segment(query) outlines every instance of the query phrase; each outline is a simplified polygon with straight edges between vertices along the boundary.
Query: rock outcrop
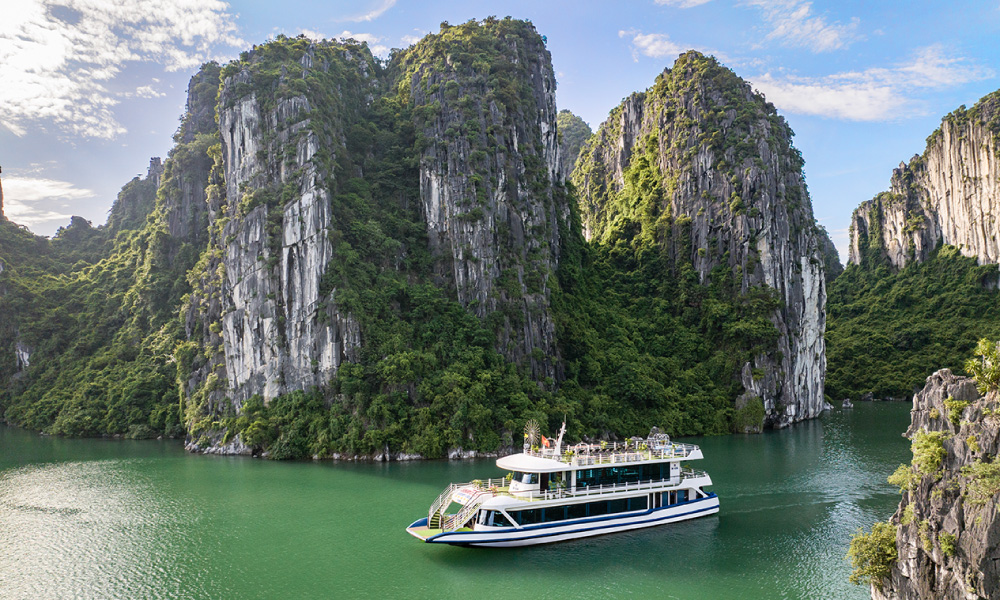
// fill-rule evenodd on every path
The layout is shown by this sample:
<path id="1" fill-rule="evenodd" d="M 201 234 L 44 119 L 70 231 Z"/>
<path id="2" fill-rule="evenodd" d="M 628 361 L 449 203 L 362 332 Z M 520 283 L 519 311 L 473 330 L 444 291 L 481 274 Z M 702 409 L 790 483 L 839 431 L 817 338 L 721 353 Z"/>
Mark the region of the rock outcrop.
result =
<path id="1" fill-rule="evenodd" d="M 780 427 L 821 414 L 824 400 L 825 347 L 824 340 L 826 294 L 822 242 L 803 179 L 801 155 L 791 145 L 791 131 L 771 106 L 745 82 L 711 58 L 689 51 L 662 73 L 648 91 L 631 95 L 613 112 L 583 150 L 572 177 L 580 196 L 584 233 L 597 243 L 629 221 L 642 229 L 636 236 L 651 236 L 667 247 L 674 261 L 689 261 L 701 282 L 708 283 L 713 269 L 722 265 L 737 275 L 741 291 L 764 287 L 774 290 L 781 302 L 770 318 L 779 333 L 775 346 L 744 364 L 742 381 L 746 390 L 742 402 L 755 396 L 763 400 L 769 424 Z"/>
<path id="2" fill-rule="evenodd" d="M 460 38 L 449 28 L 418 42 L 401 61 L 414 106 L 434 108 L 418 111 L 415 125 L 425 138 L 435 140 L 420 155 L 420 192 L 431 250 L 448 258 L 445 268 L 461 304 L 481 318 L 497 313 L 505 315 L 497 348 L 512 362 L 529 365 L 535 378 L 558 378 L 558 352 L 549 301 L 549 277 L 558 269 L 560 223 L 568 220 L 569 208 L 565 197 L 554 193 L 553 185 L 562 181 L 555 103 L 556 84 L 549 53 L 531 25 L 519 24 L 525 31 L 500 35 L 497 29 L 511 25 L 487 20 L 481 27 L 463 32 Z M 468 45 L 482 49 L 481 66 L 462 52 Z M 508 73 L 503 79 L 489 73 Z"/>
<path id="3" fill-rule="evenodd" d="M 904 487 L 902 501 L 890 522 L 897 527 L 896 543 L 898 558 L 888 578 L 872 588 L 872 597 L 877 600 L 920 600 L 928 598 L 967 600 L 996 597 L 1000 592 L 1000 505 L 997 486 L 998 469 L 994 461 L 1000 449 L 1000 418 L 996 393 L 981 397 L 972 378 L 954 375 L 949 369 L 943 369 L 928 377 L 924 388 L 914 396 L 911 425 L 905 435 L 915 440 L 913 466 L 901 468 L 891 481 Z"/>
<path id="4" fill-rule="evenodd" d="M 219 99 L 218 134 L 221 140 L 214 194 L 211 187 L 208 206 L 214 232 L 206 258 L 208 264 L 195 285 L 187 321 L 188 335 L 215 352 L 215 358 L 194 371 L 187 385 L 189 394 L 204 386 L 217 410 L 226 408 L 219 403 L 230 402 L 236 407 L 255 393 L 269 399 L 292 391 L 317 387 L 329 381 L 342 361 L 355 359 L 360 340 L 358 324 L 350 314 L 342 314 L 332 300 L 320 294 L 320 282 L 329 262 L 335 258 L 329 233 L 331 218 L 329 187 L 333 176 L 327 161 L 341 153 L 349 116 L 361 107 L 351 105 L 372 87 L 373 57 L 356 46 L 332 43 L 310 44 L 298 58 L 297 79 L 313 78 L 334 94 L 317 98 L 320 85 L 313 87 L 313 95 L 291 93 L 285 81 L 286 66 L 281 65 L 283 76 L 275 82 L 260 72 L 276 59 L 261 47 L 230 73 L 224 73 Z M 341 118 L 315 114 L 317 103 L 334 106 Z"/>
<path id="5" fill-rule="evenodd" d="M 580 117 L 568 110 L 562 109 L 557 116 L 557 124 L 559 132 L 560 146 L 560 158 L 562 165 L 562 170 L 565 177 L 569 178 L 574 168 L 581 149 L 586 141 L 593 133 L 589 125 Z"/>
<path id="6" fill-rule="evenodd" d="M 922 262 L 939 243 L 956 246 L 963 255 L 976 258 L 980 264 L 1000 262 L 1000 123 L 1000 92 L 994 92 L 981 100 L 971 109 L 962 108 L 948 115 L 942 122 L 941 127 L 930 136 L 925 151 L 893 171 L 890 190 L 860 205 L 853 213 L 850 234 L 849 263 L 860 264 L 867 259 L 886 260 L 897 270 L 914 261 Z"/>

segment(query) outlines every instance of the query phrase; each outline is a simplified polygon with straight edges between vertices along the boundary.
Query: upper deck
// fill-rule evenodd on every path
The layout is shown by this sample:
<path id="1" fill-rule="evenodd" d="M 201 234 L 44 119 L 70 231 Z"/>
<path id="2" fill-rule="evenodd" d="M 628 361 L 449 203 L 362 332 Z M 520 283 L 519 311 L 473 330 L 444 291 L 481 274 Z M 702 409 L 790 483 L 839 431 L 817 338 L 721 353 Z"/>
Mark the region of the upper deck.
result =
<path id="1" fill-rule="evenodd" d="M 499 468 L 518 472 L 539 473 L 549 473 L 565 471 L 575 467 L 592 467 L 597 466 L 638 464 L 642 463 L 702 459 L 703 455 L 697 444 L 669 443 L 654 445 L 644 443 L 580 444 L 568 447 L 563 451 L 553 448 L 530 449 L 518 454 L 502 457 L 495 462 Z"/>

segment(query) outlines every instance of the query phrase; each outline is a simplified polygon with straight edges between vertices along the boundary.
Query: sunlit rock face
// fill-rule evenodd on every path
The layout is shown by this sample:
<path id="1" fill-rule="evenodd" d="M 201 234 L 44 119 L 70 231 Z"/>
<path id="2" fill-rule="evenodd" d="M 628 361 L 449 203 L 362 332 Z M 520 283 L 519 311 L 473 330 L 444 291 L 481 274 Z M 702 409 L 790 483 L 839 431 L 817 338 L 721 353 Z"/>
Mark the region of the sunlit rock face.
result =
<path id="1" fill-rule="evenodd" d="M 211 373 L 219 383 L 215 401 L 226 399 L 239 407 L 246 398 L 259 393 L 266 400 L 296 390 L 304 390 L 329 382 L 342 361 L 355 359 L 361 341 L 358 323 L 320 293 L 320 282 L 329 262 L 335 258 L 328 232 L 332 221 L 328 183 L 332 173 L 316 163 L 318 152 L 335 153 L 344 134 L 337 119 L 314 120 L 310 100 L 304 95 L 285 97 L 262 106 L 250 71 L 244 70 L 224 79 L 220 93 L 218 130 L 221 140 L 220 193 L 215 206 L 208 206 L 219 234 L 214 243 L 217 280 L 205 286 L 200 303 L 205 345 L 222 350 L 213 368 L 196 373 L 189 385 L 192 389 L 205 383 Z M 342 66 L 362 74 L 355 80 L 366 86 L 372 57 L 355 57 L 346 49 L 338 53 Z M 298 60 L 305 71 L 312 68 L 314 55 L 311 48 Z M 265 198 L 254 206 L 253 198 Z M 329 70 L 329 63 L 317 68 Z"/>
<path id="2" fill-rule="evenodd" d="M 1000 262 L 1000 147 L 998 140 L 1000 112 L 1000 91 L 983 98 L 973 109 L 955 111 L 943 120 L 940 128 L 931 135 L 923 155 L 916 156 L 893 171 L 890 191 L 861 204 L 853 213 L 850 234 L 849 262 L 859 264 L 868 259 L 885 259 L 896 269 L 925 260 L 930 252 L 941 243 L 955 246 L 963 255 L 976 258 L 980 264 Z"/>
<path id="3" fill-rule="evenodd" d="M 826 282 L 823 249 L 830 246 L 825 234 L 817 227 L 803 178 L 801 156 L 791 145 L 791 131 L 770 105 L 741 79 L 712 59 L 690 51 L 660 75 L 652 88 L 625 99 L 583 149 L 572 178 L 580 197 L 584 231 L 587 238 L 599 241 L 619 219 L 655 220 L 655 234 L 676 260 L 689 260 L 702 282 L 707 282 L 713 269 L 723 264 L 739 275 L 743 291 L 764 285 L 775 291 L 782 303 L 770 318 L 779 332 L 776 350 L 758 355 L 741 370 L 745 392 L 736 405 L 754 396 L 763 399 L 768 424 L 779 427 L 820 415 L 824 404 Z M 663 193 L 652 214 L 632 214 L 635 209 L 615 200 L 626 186 L 626 174 L 643 160 L 659 180 Z"/>

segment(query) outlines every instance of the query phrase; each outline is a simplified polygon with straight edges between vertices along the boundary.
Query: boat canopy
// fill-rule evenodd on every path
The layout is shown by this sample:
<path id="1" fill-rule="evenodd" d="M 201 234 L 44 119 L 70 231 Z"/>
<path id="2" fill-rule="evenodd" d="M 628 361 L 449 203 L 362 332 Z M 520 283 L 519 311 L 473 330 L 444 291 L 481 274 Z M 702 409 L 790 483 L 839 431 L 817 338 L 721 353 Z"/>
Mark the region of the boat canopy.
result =
<path id="1" fill-rule="evenodd" d="M 549 473 L 566 471 L 572 467 L 564 463 L 553 459 L 531 456 L 524 453 L 519 453 L 499 458 L 496 462 L 497 467 L 501 469 L 525 473 Z"/>

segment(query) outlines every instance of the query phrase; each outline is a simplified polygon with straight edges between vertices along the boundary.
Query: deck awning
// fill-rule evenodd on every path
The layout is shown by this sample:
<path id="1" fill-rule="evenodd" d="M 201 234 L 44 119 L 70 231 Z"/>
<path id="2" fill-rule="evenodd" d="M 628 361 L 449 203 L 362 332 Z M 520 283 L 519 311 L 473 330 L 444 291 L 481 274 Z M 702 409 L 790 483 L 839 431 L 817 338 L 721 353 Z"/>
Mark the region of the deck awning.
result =
<path id="1" fill-rule="evenodd" d="M 565 463 L 553 459 L 530 456 L 523 453 L 519 453 L 500 458 L 495 462 L 498 468 L 510 471 L 533 473 L 549 473 L 566 471 L 574 468 Z"/>

